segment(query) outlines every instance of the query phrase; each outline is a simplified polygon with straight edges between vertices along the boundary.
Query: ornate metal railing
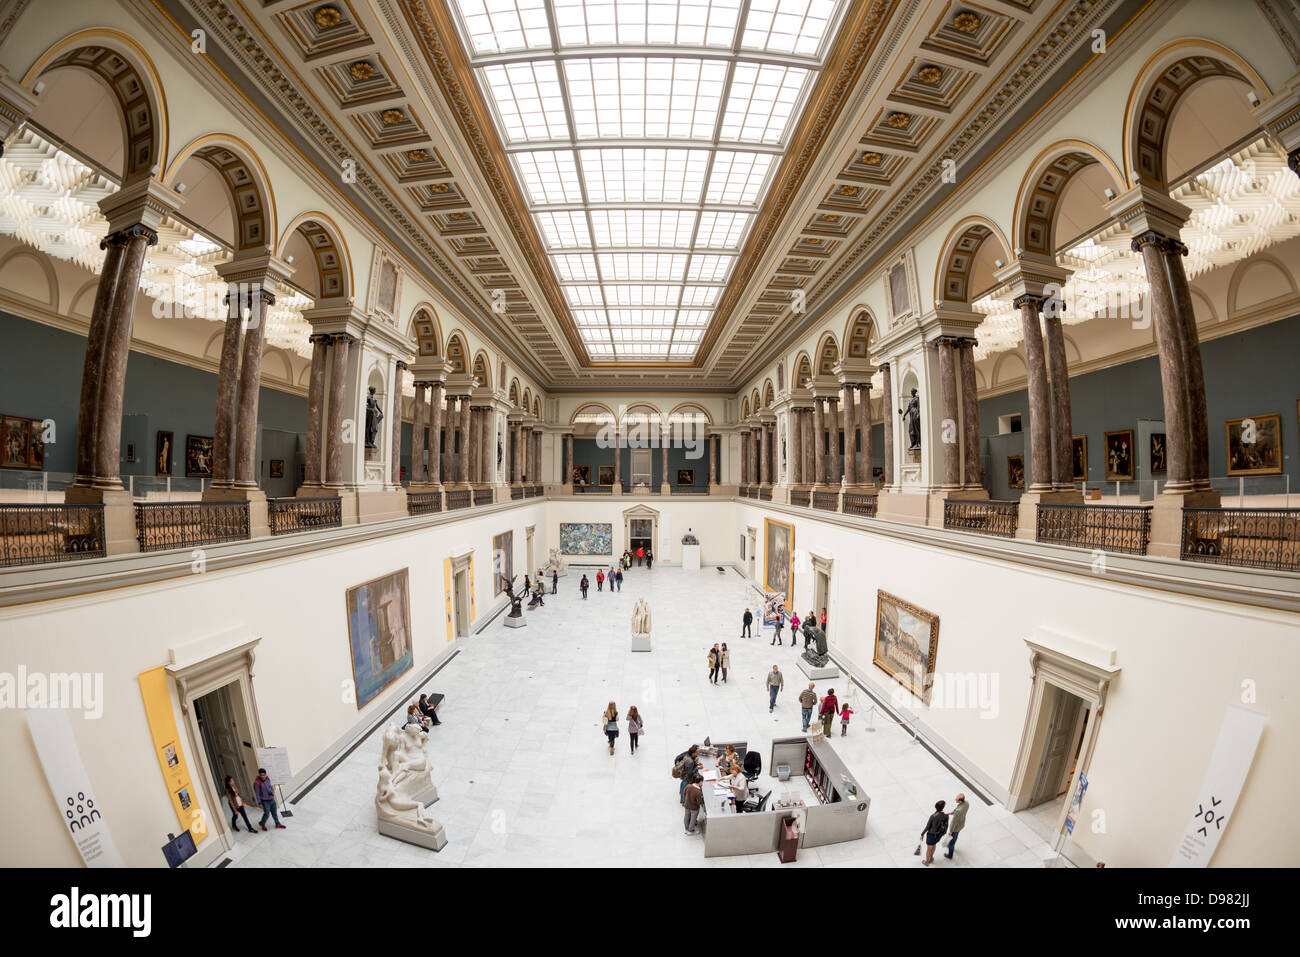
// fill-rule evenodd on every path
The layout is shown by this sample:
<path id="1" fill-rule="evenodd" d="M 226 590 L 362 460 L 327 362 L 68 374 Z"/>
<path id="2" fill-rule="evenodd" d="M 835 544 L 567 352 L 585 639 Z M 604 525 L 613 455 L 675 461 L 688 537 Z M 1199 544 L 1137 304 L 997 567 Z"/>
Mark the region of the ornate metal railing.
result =
<path id="1" fill-rule="evenodd" d="M 670 487 L 670 494 L 677 495 L 709 495 L 709 488 L 706 486 L 680 486 L 674 485 Z"/>
<path id="2" fill-rule="evenodd" d="M 758 489 L 758 498 L 763 501 L 772 501 L 772 486 L 760 486 Z"/>
<path id="3" fill-rule="evenodd" d="M 1074 504 L 1038 504 L 1036 520 L 1036 540 L 1040 542 L 1090 548 L 1098 548 L 1112 552 L 1145 555 L 1149 541 L 1151 522 L 1151 506 L 1122 506 Z"/>
<path id="4" fill-rule="evenodd" d="M 1184 508 L 1180 557 L 1189 561 L 1300 572 L 1300 509 L 1232 508 Z"/>
<path id="5" fill-rule="evenodd" d="M 790 489 L 790 504 L 796 506 L 807 507 L 811 507 L 811 494 L 810 490 L 804 489 Z"/>
<path id="6" fill-rule="evenodd" d="M 249 502 L 245 501 L 195 502 L 143 504 L 135 504 L 137 539 L 143 552 L 249 539 L 250 534 Z"/>
<path id="7" fill-rule="evenodd" d="M 525 491 L 523 486 L 517 485 L 511 485 L 511 500 L 519 500 L 525 497 Z"/>
<path id="8" fill-rule="evenodd" d="M 470 507 L 471 502 L 471 489 L 453 489 L 445 491 L 445 507 L 448 511 Z"/>
<path id="9" fill-rule="evenodd" d="M 812 503 L 814 508 L 831 511 L 838 511 L 839 505 L 839 492 L 819 491 L 814 490 L 812 493 Z"/>
<path id="10" fill-rule="evenodd" d="M 103 505 L 99 504 L 2 504 L 0 508 L 0 567 L 67 561 L 105 556 Z"/>
<path id="11" fill-rule="evenodd" d="M 845 492 L 843 496 L 843 513 L 870 518 L 875 518 L 877 513 L 877 505 L 878 499 L 876 494 L 858 493 Z"/>
<path id="12" fill-rule="evenodd" d="M 268 522 L 272 536 L 341 526 L 341 498 L 336 496 L 317 498 L 268 498 Z"/>
<path id="13" fill-rule="evenodd" d="M 944 502 L 944 528 L 965 531 L 1010 538 L 1015 536 L 1018 519 L 1018 501 L 980 500 L 950 500 Z"/>
<path id="14" fill-rule="evenodd" d="M 408 492 L 407 499 L 407 508 L 410 515 L 420 515 L 442 512 L 442 492 L 420 492 L 412 493 Z"/>
<path id="15" fill-rule="evenodd" d="M 481 488 L 473 488 L 472 493 L 473 505 L 478 506 L 492 504 L 494 497 L 494 490 L 490 487 L 483 487 Z"/>
<path id="16" fill-rule="evenodd" d="M 532 497 L 538 497 L 542 495 L 543 491 L 543 485 L 530 485 L 525 487 L 525 497 L 531 498 Z"/>
<path id="17" fill-rule="evenodd" d="M 750 498 L 757 498 L 757 488 L 752 485 L 741 485 L 739 488 L 739 493 L 741 497 Z"/>
<path id="18" fill-rule="evenodd" d="M 612 495 L 612 486 L 590 485 L 574 485 L 573 490 L 575 494 L 608 494 Z"/>

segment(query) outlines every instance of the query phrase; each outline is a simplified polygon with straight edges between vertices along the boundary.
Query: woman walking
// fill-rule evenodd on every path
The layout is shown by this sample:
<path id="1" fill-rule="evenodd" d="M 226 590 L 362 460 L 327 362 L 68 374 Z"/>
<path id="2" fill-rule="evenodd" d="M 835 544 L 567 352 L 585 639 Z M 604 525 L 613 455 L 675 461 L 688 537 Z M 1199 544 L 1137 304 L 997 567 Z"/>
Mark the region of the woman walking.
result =
<path id="1" fill-rule="evenodd" d="M 613 594 L 615 590 L 615 569 L 611 565 L 606 576 L 608 584 L 610 584 L 610 593 Z"/>
<path id="2" fill-rule="evenodd" d="M 598 591 L 603 591 L 603 584 L 605 577 L 602 569 L 598 569 L 596 580 Z"/>
<path id="3" fill-rule="evenodd" d="M 795 646 L 798 637 L 800 633 L 800 629 L 801 621 L 798 615 L 797 611 L 792 613 L 791 621 L 792 647 Z"/>
<path id="4" fill-rule="evenodd" d="M 730 663 L 729 655 L 729 651 L 725 642 L 721 644 L 720 655 L 720 664 L 723 683 L 727 683 L 727 674 Z"/>
<path id="5" fill-rule="evenodd" d="M 830 736 L 832 723 L 839 710 L 838 700 L 832 687 L 823 700 L 819 713 L 819 717 L 823 726 L 823 733 L 826 737 Z"/>
<path id="6" fill-rule="evenodd" d="M 232 776 L 227 775 L 225 779 L 225 789 L 227 801 L 232 811 L 232 830 L 239 831 L 237 818 L 242 815 L 242 818 L 249 833 L 256 833 L 247 815 L 246 809 L 236 787 Z"/>
<path id="7" fill-rule="evenodd" d="M 619 734 L 618 721 L 618 711 L 614 701 L 610 701 L 603 715 L 603 729 L 608 739 L 610 756 L 614 755 L 615 749 L 615 741 Z"/>
<path id="8" fill-rule="evenodd" d="M 621 586 L 623 582 L 623 571 L 621 567 L 616 570 L 615 577 L 616 582 L 618 590 L 621 592 Z"/>
<path id="9" fill-rule="evenodd" d="M 716 685 L 717 677 L 720 666 L 720 652 L 716 643 L 708 654 L 707 659 L 709 667 L 709 680 Z"/>
<path id="10" fill-rule="evenodd" d="M 580 582 L 580 588 L 583 600 L 587 600 L 589 585 L 589 580 L 586 574 L 584 573 Z"/>
<path id="11" fill-rule="evenodd" d="M 641 717 L 636 706 L 634 705 L 629 708 L 627 715 L 628 728 L 630 743 L 630 753 L 636 754 L 638 743 L 638 737 L 642 732 L 644 725 Z"/>

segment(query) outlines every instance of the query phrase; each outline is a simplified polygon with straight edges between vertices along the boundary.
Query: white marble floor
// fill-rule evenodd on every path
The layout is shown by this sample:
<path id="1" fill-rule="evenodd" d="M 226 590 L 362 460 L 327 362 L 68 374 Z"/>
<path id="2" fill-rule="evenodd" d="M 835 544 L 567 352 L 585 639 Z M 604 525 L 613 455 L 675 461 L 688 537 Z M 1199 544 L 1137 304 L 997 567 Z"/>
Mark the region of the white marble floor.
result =
<path id="1" fill-rule="evenodd" d="M 684 834 L 671 758 L 695 741 L 744 739 L 764 756 L 764 786 L 780 785 L 765 773 L 771 738 L 800 733 L 798 649 L 769 646 L 770 633 L 749 639 L 738 638 L 743 607 L 756 607 L 756 594 L 738 572 L 658 566 L 650 571 L 633 567 L 616 594 L 592 591 L 584 603 L 576 587 L 583 568 L 571 569 L 545 607 L 527 613 L 528 627 L 508 630 L 500 617 L 433 679 L 426 690 L 447 694 L 429 745 L 441 799 L 429 811 L 446 829 L 449 844 L 437 853 L 378 835 L 373 804 L 379 733 L 358 748 L 296 805 L 287 830 L 246 836 L 229 855 L 233 866 L 663 866 L 778 867 L 775 853 L 705 860 L 701 837 Z M 878 716 L 873 734 L 864 730 L 869 699 L 860 691 L 848 737 L 835 726 L 833 744 L 872 799 L 866 839 L 801 851 L 795 866 L 921 866 L 912 852 L 935 799 L 951 800 L 964 786 L 907 733 Z M 978 866 L 1041 866 L 1049 848 L 1025 823 L 999 806 L 987 806 L 968 791 L 972 807 L 953 862 L 937 857 L 932 869 Z M 601 729 L 600 714 L 612 698 L 622 713 L 636 703 L 647 725 L 638 753 L 629 755 L 625 726 L 613 758 Z M 654 651 L 630 652 L 629 624 L 632 606 L 643 595 L 652 607 Z M 724 639 L 732 652 L 729 681 L 713 685 L 707 679 L 706 650 Z M 768 714 L 764 674 L 778 664 L 787 681 L 773 714 Z"/>

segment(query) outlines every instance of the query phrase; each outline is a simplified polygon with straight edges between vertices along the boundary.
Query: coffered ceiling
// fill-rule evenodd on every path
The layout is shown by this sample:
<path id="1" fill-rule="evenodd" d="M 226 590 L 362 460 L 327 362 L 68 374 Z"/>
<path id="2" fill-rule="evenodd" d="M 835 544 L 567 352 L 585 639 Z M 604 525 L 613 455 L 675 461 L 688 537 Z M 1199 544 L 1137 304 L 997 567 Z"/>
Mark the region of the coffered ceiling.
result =
<path id="1" fill-rule="evenodd" d="M 943 160 L 982 156 L 1032 113 L 1079 64 L 1096 25 L 1119 26 L 1145 4 L 1134 0 L 398 0 L 148 0 L 183 29 L 205 26 L 222 46 L 220 63 L 324 172 L 346 157 L 358 163 L 357 183 L 339 187 L 440 287 L 549 388 L 734 390 L 759 357 L 779 347 L 866 273 L 912 223 L 952 188 L 941 182 Z M 808 312 L 792 311 L 800 289 Z"/>

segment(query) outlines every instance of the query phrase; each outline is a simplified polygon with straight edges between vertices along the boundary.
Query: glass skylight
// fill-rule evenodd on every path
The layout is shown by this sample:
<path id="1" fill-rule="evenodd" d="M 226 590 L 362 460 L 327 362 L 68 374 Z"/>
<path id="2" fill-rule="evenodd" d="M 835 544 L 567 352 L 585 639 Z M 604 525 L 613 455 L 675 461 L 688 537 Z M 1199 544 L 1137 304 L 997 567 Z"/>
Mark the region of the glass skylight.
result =
<path id="1" fill-rule="evenodd" d="M 849 0 L 454 0 L 452 5 L 464 46 L 590 357 L 599 361 L 688 361 L 694 357 L 791 135 L 800 109 L 815 83 Z"/>

